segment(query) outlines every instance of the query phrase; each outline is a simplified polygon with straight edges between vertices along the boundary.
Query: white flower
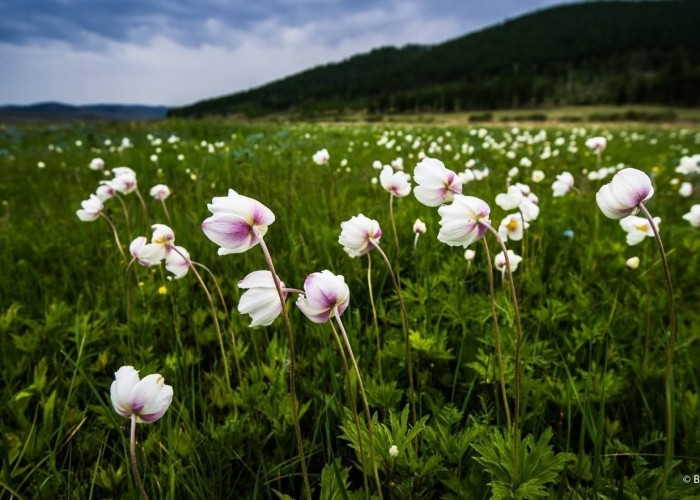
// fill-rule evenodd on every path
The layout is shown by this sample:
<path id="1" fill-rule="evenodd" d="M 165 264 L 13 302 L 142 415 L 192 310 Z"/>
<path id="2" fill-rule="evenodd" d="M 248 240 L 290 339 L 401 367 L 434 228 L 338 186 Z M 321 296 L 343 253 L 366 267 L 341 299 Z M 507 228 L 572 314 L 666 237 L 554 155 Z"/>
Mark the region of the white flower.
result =
<path id="1" fill-rule="evenodd" d="M 382 162 L 378 160 L 375 160 L 372 165 L 373 169 L 378 170 L 382 170 L 383 166 L 382 167 Z"/>
<path id="2" fill-rule="evenodd" d="M 545 173 L 541 170 L 533 170 L 531 175 L 532 181 L 536 183 L 540 183 L 545 177 Z"/>
<path id="3" fill-rule="evenodd" d="M 700 204 L 696 204 L 691 207 L 690 211 L 681 217 L 686 220 L 694 227 L 700 227 Z"/>
<path id="4" fill-rule="evenodd" d="M 508 214 L 505 218 L 504 218 L 499 226 L 498 231 L 504 241 L 510 239 L 516 241 L 522 241 L 524 229 L 528 228 L 529 224 L 523 221 L 523 217 L 520 213 Z"/>
<path id="5" fill-rule="evenodd" d="M 507 193 L 501 193 L 496 196 L 495 201 L 497 205 L 506 211 L 510 211 L 518 208 L 520 204 L 524 197 L 522 192 L 516 185 L 512 185 L 508 187 Z"/>
<path id="6" fill-rule="evenodd" d="M 413 232 L 417 234 L 424 234 L 427 230 L 426 224 L 419 218 L 414 222 L 413 228 Z"/>
<path id="7" fill-rule="evenodd" d="M 312 156 L 312 160 L 318 165 L 325 165 L 329 163 L 330 157 L 328 150 L 324 148 L 324 149 L 318 151 Z"/>
<path id="8" fill-rule="evenodd" d="M 82 208 L 76 211 L 76 214 L 80 220 L 85 221 L 93 221 L 97 219 L 101 213 L 104 208 L 103 202 L 95 195 L 91 194 L 89 199 L 81 202 L 81 206 Z"/>
<path id="9" fill-rule="evenodd" d="M 471 249 L 466 249 L 464 255 L 464 257 L 467 261 L 472 262 L 474 259 L 476 254 L 475 250 Z"/>
<path id="10" fill-rule="evenodd" d="M 396 445 L 392 445 L 389 450 L 389 454 L 391 458 L 395 458 L 394 459 L 398 457 L 399 453 L 398 447 Z"/>
<path id="11" fill-rule="evenodd" d="M 691 183 L 689 182 L 683 182 L 680 187 L 678 191 L 680 196 L 684 197 L 688 197 L 692 195 L 693 191 L 693 187 Z"/>
<path id="12" fill-rule="evenodd" d="M 173 246 L 169 252 L 165 259 L 165 264 L 166 270 L 172 273 L 175 279 L 180 279 L 186 275 L 191 265 L 191 261 L 189 253 L 184 247 L 178 246 Z"/>
<path id="13" fill-rule="evenodd" d="M 630 215 L 620 220 L 620 225 L 627 233 L 626 241 L 628 245 L 632 246 L 637 244 L 644 240 L 645 237 L 654 237 L 653 229 L 646 218 Z M 658 227 L 661 222 L 660 217 L 654 217 L 653 220 L 658 232 Z"/>
<path id="14" fill-rule="evenodd" d="M 296 304 L 303 313 L 312 321 L 316 323 L 323 323 L 335 316 L 336 309 L 338 316 L 342 315 L 349 303 L 350 295 L 349 289 L 342 275 L 335 275 L 327 270 L 323 270 L 325 271 L 313 273 L 306 278 L 304 285 L 304 295 L 298 297 Z"/>
<path id="15" fill-rule="evenodd" d="M 419 202 L 431 207 L 437 207 L 444 203 L 452 201 L 455 194 L 461 194 L 463 181 L 456 173 L 446 168 L 440 160 L 426 157 L 416 166 L 413 177 L 416 184 L 414 193 Z"/>
<path id="16" fill-rule="evenodd" d="M 556 197 L 560 197 L 566 195 L 573 187 L 574 183 L 574 179 L 572 174 L 566 171 L 556 176 L 556 181 L 552 184 L 553 196 Z"/>
<path id="17" fill-rule="evenodd" d="M 250 327 L 270 325 L 279 315 L 282 311 L 282 307 L 271 271 L 263 270 L 259 270 L 251 273 L 238 283 L 239 288 L 246 289 L 239 301 L 238 310 L 241 314 L 246 314 L 250 315 L 252 321 Z M 284 283 L 280 281 L 283 292 L 283 296 L 286 300 L 287 294 Z"/>
<path id="18" fill-rule="evenodd" d="M 155 200 L 159 201 L 163 201 L 170 196 L 171 192 L 168 186 L 163 184 L 157 184 L 150 189 L 149 193 Z"/>
<path id="19" fill-rule="evenodd" d="M 402 171 L 394 172 L 391 166 L 386 165 L 381 172 L 379 179 L 384 189 L 396 197 L 404 197 L 411 193 L 411 187 L 408 174 Z"/>
<path id="20" fill-rule="evenodd" d="M 519 264 L 523 259 L 519 256 L 515 254 L 512 250 L 508 250 L 508 258 L 510 265 L 510 271 L 514 273 L 517 269 Z M 495 256 L 494 261 L 495 267 L 503 273 L 507 272 L 506 271 L 506 259 L 504 254 L 502 251 Z"/>
<path id="21" fill-rule="evenodd" d="M 104 169 L 105 163 L 103 159 L 99 158 L 95 158 L 93 159 L 92 159 L 89 165 L 89 168 L 96 171 Z"/>
<path id="22" fill-rule="evenodd" d="M 440 221 L 441 228 L 438 235 L 438 240 L 451 246 L 467 246 L 483 237 L 488 230 L 489 224 L 490 207 L 481 199 L 471 196 L 455 195 L 452 205 L 443 205 L 437 211 L 442 217 Z"/>
<path id="23" fill-rule="evenodd" d="M 597 154 L 602 152 L 606 148 L 607 142 L 606 138 L 602 137 L 593 137 L 586 140 L 585 144 L 592 152 Z"/>
<path id="24" fill-rule="evenodd" d="M 116 191 L 110 181 L 100 181 L 100 185 L 96 191 L 96 196 L 103 202 L 108 200 L 114 197 L 116 193 Z"/>
<path id="25" fill-rule="evenodd" d="M 349 220 L 341 223 L 341 233 L 338 241 L 349 256 L 354 258 L 364 255 L 380 244 L 378 243 L 382 235 L 382 232 L 378 222 L 363 215 L 363 213 L 353 217 Z"/>
<path id="26" fill-rule="evenodd" d="M 648 176 L 642 171 L 632 168 L 626 168 L 619 171 L 613 178 L 611 182 L 601 187 L 596 196 L 596 200 L 600 209 L 608 218 L 619 219 L 636 213 L 639 204 L 651 198 L 654 193 L 654 189 Z"/>
<path id="27" fill-rule="evenodd" d="M 638 268 L 640 264 L 640 260 L 639 257 L 635 256 L 628 259 L 627 259 L 626 263 L 626 267 L 632 270 L 634 270 Z"/>
<path id="28" fill-rule="evenodd" d="M 164 384 L 164 378 L 159 374 L 149 375 L 140 380 L 138 373 L 132 366 L 122 366 L 115 374 L 115 378 L 110 389 L 110 396 L 114 409 L 119 415 L 129 418 L 135 417 L 138 422 L 145 423 L 151 423 L 161 418 L 171 404 L 173 395 L 173 387 Z"/>

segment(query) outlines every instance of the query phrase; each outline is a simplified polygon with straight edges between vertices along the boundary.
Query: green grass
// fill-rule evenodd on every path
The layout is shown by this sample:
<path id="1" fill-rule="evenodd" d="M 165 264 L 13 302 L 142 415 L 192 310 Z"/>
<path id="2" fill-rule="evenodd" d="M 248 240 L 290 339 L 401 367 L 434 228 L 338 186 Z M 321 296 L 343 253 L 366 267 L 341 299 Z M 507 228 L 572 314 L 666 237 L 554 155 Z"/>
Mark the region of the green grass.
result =
<path id="1" fill-rule="evenodd" d="M 286 286 L 301 288 L 307 274 L 325 269 L 345 276 L 352 295 L 344 318 L 376 418 L 373 428 L 385 497 L 488 498 L 514 473 L 495 462 L 512 455 L 496 374 L 486 262 L 481 244 L 470 267 L 460 250 L 439 243 L 437 210 L 420 205 L 412 195 L 394 203 L 401 249 L 395 248 L 388 213 L 389 194 L 372 182 L 374 159 L 386 164 L 400 155 L 409 173 L 433 141 L 441 149 L 430 153 L 458 172 L 470 158 L 492 172 L 486 179 L 465 185 L 464 191 L 489 202 L 494 226 L 507 214 L 494 203 L 495 195 L 506 190 L 506 172 L 526 156 L 547 175 L 541 184 L 532 183 L 526 167 L 514 180 L 529 184 L 540 200 L 541 213 L 522 241 L 507 244 L 524 259 L 515 275 L 524 324 L 523 431 L 522 460 L 533 467 L 519 479 L 533 479 L 525 497 L 541 493 L 551 498 L 655 498 L 663 461 L 665 330 L 668 321 L 663 274 L 653 240 L 628 248 L 618 222 L 605 218 L 594 203 L 601 181 L 589 181 L 581 171 L 595 168 L 595 158 L 584 147 L 585 138 L 604 133 L 610 138 L 602 165 L 625 164 L 652 173 L 656 191 L 648 209 L 659 217 L 676 290 L 679 341 L 675 367 L 675 463 L 667 493 L 674 498 L 700 494 L 700 485 L 682 483 L 683 475 L 700 472 L 700 383 L 698 377 L 700 231 L 681 218 L 699 197 L 681 198 L 670 183 L 681 155 L 700 153 L 700 130 L 679 127 L 546 127 L 546 135 L 527 143 L 541 128 L 512 128 L 477 124 L 447 127 L 395 125 L 289 125 L 170 121 L 138 125 L 71 125 L 0 127 L 0 493 L 0 498 L 74 498 L 137 497 L 128 459 L 128 421 L 114 413 L 108 394 L 115 370 L 131 364 L 145 374 L 159 372 L 176 391 L 172 406 L 160 421 L 137 428 L 139 465 L 145 486 L 152 498 L 277 498 L 277 493 L 303 498 L 288 390 L 288 353 L 282 321 L 255 330 L 235 309 L 240 293 L 236 282 L 266 264 L 259 249 L 220 258 L 200 228 L 210 200 L 232 188 L 265 204 L 277 215 L 265 238 Z M 217 306 L 231 368 L 234 364 L 228 328 L 235 331 L 242 365 L 241 383 L 233 370 L 228 388 L 208 304 L 193 275 L 169 282 L 164 269 L 135 266 L 128 275 L 105 222 L 82 223 L 74 213 L 105 176 L 86 167 L 95 155 L 104 158 L 109 168 L 126 164 L 135 170 L 153 222 L 166 222 L 161 207 L 146 194 L 152 185 L 165 182 L 174 194 L 167 200 L 177 241 L 218 276 L 231 316 Z M 342 363 L 329 326 L 310 323 L 288 300 L 297 351 L 297 393 L 314 498 L 364 498 L 359 440 L 349 407 Z M 403 336 L 396 292 L 378 256 L 373 256 L 373 281 L 383 353 L 383 382 L 378 377 L 375 339 L 367 286 L 366 259 L 350 259 L 337 242 L 341 222 L 360 212 L 378 220 L 385 233 L 381 244 L 400 272 L 412 335 L 419 418 L 415 426 L 409 418 Z M 511 409 L 513 402 L 513 312 L 507 289 L 496 275 L 496 298 Z M 124 244 L 151 231 L 136 197 L 124 198 L 132 220 L 128 230 L 118 201 L 105 204 Z M 553 199 L 550 185 L 564 169 L 574 174 L 579 192 Z M 419 216 L 429 227 L 413 252 L 412 222 Z M 331 153 L 330 166 L 315 166 L 311 154 L 325 146 Z M 473 132 L 482 127 L 505 149 L 489 146 Z M 635 255 L 641 258 L 639 270 L 626 270 L 624 260 Z M 396 141 L 391 150 L 377 142 L 384 132 Z M 135 146 L 119 151 L 116 147 L 124 136 Z M 395 443 L 401 452 L 395 461 L 387 453 Z M 547 146 L 559 155 L 540 159 Z M 513 159 L 503 154 L 515 144 Z M 148 134 L 163 141 L 154 146 Z"/>

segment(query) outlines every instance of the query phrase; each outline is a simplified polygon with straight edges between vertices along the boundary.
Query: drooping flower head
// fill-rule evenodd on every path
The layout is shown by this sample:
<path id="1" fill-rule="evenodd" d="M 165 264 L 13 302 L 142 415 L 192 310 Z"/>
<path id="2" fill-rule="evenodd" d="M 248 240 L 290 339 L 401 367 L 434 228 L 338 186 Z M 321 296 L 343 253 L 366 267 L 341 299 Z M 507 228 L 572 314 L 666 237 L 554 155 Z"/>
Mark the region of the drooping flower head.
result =
<path id="1" fill-rule="evenodd" d="M 438 240 L 451 246 L 467 246 L 483 237 L 490 225 L 490 208 L 487 203 L 478 198 L 470 196 L 456 195 L 452 204 L 442 206 L 437 210 L 441 217 L 440 223 L 441 227 L 438 236 Z"/>
<path id="2" fill-rule="evenodd" d="M 595 137 L 587 139 L 585 143 L 586 147 L 588 147 L 593 153 L 597 154 L 602 152 L 606 148 L 607 144 L 607 139 L 604 137 L 598 136 L 600 137 Z"/>
<path id="3" fill-rule="evenodd" d="M 304 295 L 298 297 L 296 304 L 303 313 L 312 321 L 316 323 L 324 323 L 334 316 L 337 308 L 338 316 L 342 315 L 349 303 L 350 293 L 343 276 L 339 275 L 335 275 L 327 270 L 323 270 L 325 271 L 313 273 L 306 278 L 304 285 Z"/>
<path id="4" fill-rule="evenodd" d="M 626 241 L 628 245 L 633 246 L 643 241 L 645 237 L 654 237 L 654 232 L 652 227 L 646 218 L 631 215 L 620 220 L 620 225 L 627 233 Z M 657 229 L 662 220 L 658 217 L 654 217 L 653 221 Z"/>
<path id="5" fill-rule="evenodd" d="M 242 280 L 238 282 L 238 287 L 246 290 L 241 297 L 238 306 L 238 311 L 242 314 L 249 314 L 252 320 L 250 327 L 270 325 L 279 315 L 282 311 L 282 307 L 272 274 L 269 270 L 259 270 L 249 274 Z M 283 290 L 283 296 L 286 300 L 287 292 L 284 283 L 280 281 L 281 286 Z"/>
<path id="6" fill-rule="evenodd" d="M 553 196 L 556 197 L 560 197 L 565 195 L 573 188 L 574 184 L 574 179 L 572 174 L 566 171 L 556 176 L 556 181 L 552 184 Z"/>
<path id="7" fill-rule="evenodd" d="M 378 243 L 382 235 L 382 232 L 378 222 L 363 215 L 363 213 L 353 217 L 349 220 L 341 223 L 341 233 L 338 241 L 349 256 L 354 258 L 364 255 L 380 244 Z"/>
<path id="8" fill-rule="evenodd" d="M 171 250 L 165 258 L 165 264 L 166 270 L 172 273 L 175 279 L 183 278 L 188 272 L 191 265 L 191 259 L 188 251 L 183 246 L 173 246 Z"/>
<path id="9" fill-rule="evenodd" d="M 115 374 L 115 379 L 110 388 L 111 401 L 116 412 L 120 415 L 127 418 L 135 416 L 137 421 L 143 423 L 151 423 L 161 418 L 171 404 L 173 395 L 173 387 L 164 384 L 164 378 L 159 374 L 152 374 L 140 379 L 137 371 L 131 366 L 122 366 Z"/>
<path id="10" fill-rule="evenodd" d="M 161 202 L 168 198 L 171 193 L 169 187 L 163 184 L 157 184 L 150 189 L 149 194 L 156 200 Z"/>
<path id="11" fill-rule="evenodd" d="M 506 259 L 504 254 L 501 250 L 494 258 L 494 263 L 495 267 L 503 273 L 507 271 Z M 523 259 L 519 256 L 515 254 L 512 250 L 508 250 L 508 260 L 510 264 L 510 271 L 514 273 L 517 269 L 519 264 Z"/>
<path id="12" fill-rule="evenodd" d="M 414 193 L 418 201 L 427 206 L 436 207 L 448 202 L 451 202 L 456 194 L 461 194 L 463 181 L 461 177 L 451 170 L 447 169 L 442 161 L 432 158 L 426 157 L 416 166 L 413 177 L 416 184 Z"/>
<path id="13" fill-rule="evenodd" d="M 208 206 L 213 215 L 205 220 L 202 224 L 202 229 L 207 237 L 220 246 L 217 254 L 222 255 L 244 252 L 258 244 L 260 240 L 266 233 L 269 225 L 275 221 L 275 217 L 271 210 L 257 200 L 241 195 L 230 189 L 227 197 L 214 197 L 212 201 Z"/>
<path id="14" fill-rule="evenodd" d="M 147 267 L 153 265 L 152 263 L 143 256 L 143 249 L 147 244 L 147 238 L 143 236 L 139 236 L 132 241 L 129 247 L 130 252 L 134 259 L 141 265 Z"/>
<path id="15" fill-rule="evenodd" d="M 111 186 L 117 191 L 123 194 L 128 194 L 135 191 L 137 187 L 136 173 L 129 167 L 117 167 L 111 170 L 114 176 L 110 183 Z"/>
<path id="16" fill-rule="evenodd" d="M 409 180 L 409 175 L 402 171 L 394 172 L 391 166 L 386 165 L 381 172 L 379 177 L 382 187 L 391 194 L 396 197 L 404 197 L 411 193 L 411 186 Z"/>
<path id="17" fill-rule="evenodd" d="M 116 193 L 116 190 L 113 185 L 111 181 L 100 181 L 100 184 L 97 189 L 95 194 L 102 202 L 106 201 L 114 197 Z"/>
<path id="18" fill-rule="evenodd" d="M 650 178 L 643 172 L 637 169 L 631 168 L 626 168 L 619 171 L 613 178 L 611 182 L 601 187 L 596 196 L 597 203 L 602 212 L 608 217 L 614 219 L 620 219 L 629 215 L 635 214 L 638 209 L 639 204 L 651 198 L 654 194 L 654 190 Z"/>
<path id="19" fill-rule="evenodd" d="M 81 221 L 93 221 L 97 219 L 101 213 L 104 208 L 102 201 L 95 195 L 91 194 L 88 200 L 81 201 L 81 206 L 82 208 L 76 211 L 76 214 Z"/>

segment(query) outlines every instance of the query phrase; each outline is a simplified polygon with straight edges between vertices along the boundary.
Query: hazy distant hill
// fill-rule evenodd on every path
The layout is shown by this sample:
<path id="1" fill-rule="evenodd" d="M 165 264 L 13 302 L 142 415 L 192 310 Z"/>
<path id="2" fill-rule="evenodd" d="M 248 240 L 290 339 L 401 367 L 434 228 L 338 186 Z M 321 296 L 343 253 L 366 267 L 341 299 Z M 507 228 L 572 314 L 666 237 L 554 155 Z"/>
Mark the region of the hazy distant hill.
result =
<path id="1" fill-rule="evenodd" d="M 290 111 L 302 114 L 343 110 L 366 110 L 370 112 L 409 112 L 538 107 L 543 105 L 647 103 L 688 106 L 700 106 L 700 1 L 696 0 L 672 1 L 593 2 L 561 6 L 536 12 L 439 45 L 376 49 L 341 62 L 317 67 L 254 89 L 169 110 L 169 116 L 197 116 L 242 113 L 251 116 Z"/>
<path id="2" fill-rule="evenodd" d="M 22 106 L 0 106 L 0 122 L 40 121 L 55 122 L 82 120 L 129 121 L 141 121 L 159 119 L 166 117 L 167 108 L 163 106 L 101 104 L 95 105 L 75 106 L 58 103 L 51 102 Z"/>

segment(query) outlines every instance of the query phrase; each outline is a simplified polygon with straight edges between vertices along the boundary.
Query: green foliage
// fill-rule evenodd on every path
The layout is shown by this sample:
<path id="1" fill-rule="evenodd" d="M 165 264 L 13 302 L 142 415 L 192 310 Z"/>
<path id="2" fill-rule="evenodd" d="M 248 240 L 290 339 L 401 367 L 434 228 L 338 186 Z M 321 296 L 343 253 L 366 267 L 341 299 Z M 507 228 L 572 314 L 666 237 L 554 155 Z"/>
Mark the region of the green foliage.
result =
<path id="1" fill-rule="evenodd" d="M 573 460 L 574 456 L 568 453 L 554 453 L 548 444 L 553 436 L 552 428 L 547 428 L 536 442 L 531 434 L 525 437 L 518 447 L 517 464 L 515 460 L 514 438 L 506 431 L 506 436 L 499 431 L 490 432 L 482 443 L 472 445 L 479 455 L 473 458 L 486 469 L 492 476 L 492 497 L 497 500 L 504 499 L 524 499 L 548 496 L 548 484 L 554 482 L 567 463 Z"/>

